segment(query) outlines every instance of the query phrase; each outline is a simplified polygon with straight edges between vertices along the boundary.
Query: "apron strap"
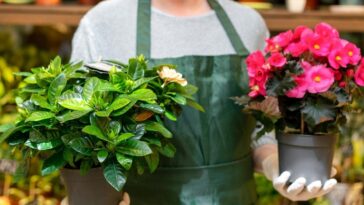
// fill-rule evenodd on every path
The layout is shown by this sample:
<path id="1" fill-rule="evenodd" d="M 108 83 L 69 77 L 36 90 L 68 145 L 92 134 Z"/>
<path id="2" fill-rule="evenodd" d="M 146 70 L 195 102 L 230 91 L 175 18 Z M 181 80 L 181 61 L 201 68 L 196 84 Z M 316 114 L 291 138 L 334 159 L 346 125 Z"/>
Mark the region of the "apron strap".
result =
<path id="1" fill-rule="evenodd" d="M 137 55 L 143 54 L 147 58 L 151 58 L 151 0 L 138 0 L 137 28 L 137 43 L 136 47 Z M 217 16 L 227 35 L 236 53 L 240 55 L 248 54 L 248 51 L 244 45 L 239 35 L 227 14 L 222 7 L 218 1 L 219 0 L 208 0 L 210 7 L 215 11 Z"/>
<path id="2" fill-rule="evenodd" d="M 151 0 L 138 0 L 137 22 L 137 30 L 136 49 L 137 55 L 141 55 L 142 53 L 148 60 L 151 56 Z"/>

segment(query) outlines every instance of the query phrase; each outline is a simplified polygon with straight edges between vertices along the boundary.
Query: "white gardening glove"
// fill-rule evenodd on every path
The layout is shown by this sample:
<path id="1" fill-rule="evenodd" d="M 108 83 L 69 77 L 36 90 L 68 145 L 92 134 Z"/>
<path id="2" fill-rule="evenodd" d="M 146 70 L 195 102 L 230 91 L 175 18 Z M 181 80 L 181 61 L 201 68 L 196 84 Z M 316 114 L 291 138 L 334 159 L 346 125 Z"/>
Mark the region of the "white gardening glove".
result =
<path id="1" fill-rule="evenodd" d="M 265 159 L 262 163 L 262 170 L 265 175 L 269 180 L 273 181 L 273 185 L 276 190 L 283 196 L 293 201 L 306 201 L 310 199 L 319 197 L 324 195 L 331 191 L 337 183 L 336 179 L 330 179 L 323 183 L 320 181 L 316 181 L 311 183 L 306 186 L 306 179 L 302 177 L 295 180 L 291 185 L 287 185 L 291 173 L 285 170 L 280 176 L 279 173 L 278 158 L 277 154 L 272 154 Z M 332 175 L 335 175 L 336 170 L 334 168 Z"/>

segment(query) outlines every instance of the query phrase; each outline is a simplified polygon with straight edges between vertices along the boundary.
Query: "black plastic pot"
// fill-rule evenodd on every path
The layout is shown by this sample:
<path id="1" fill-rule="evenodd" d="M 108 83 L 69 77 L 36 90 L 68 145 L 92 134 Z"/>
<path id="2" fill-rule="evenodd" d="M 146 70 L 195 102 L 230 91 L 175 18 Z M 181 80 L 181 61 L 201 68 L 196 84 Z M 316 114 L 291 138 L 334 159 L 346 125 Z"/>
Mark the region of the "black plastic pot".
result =
<path id="1" fill-rule="evenodd" d="M 305 177 L 308 183 L 318 180 L 325 181 L 330 178 L 335 145 L 337 139 L 336 135 L 314 135 L 292 134 L 277 134 L 279 158 L 279 164 L 280 174 L 284 171 L 291 171 L 291 176 L 288 182 L 292 182 L 300 177 Z"/>
<path id="2" fill-rule="evenodd" d="M 85 176 L 80 176 L 80 170 L 70 169 L 65 169 L 61 170 L 61 175 L 64 181 L 67 191 L 68 195 L 69 205 L 117 205 L 120 201 L 122 194 L 118 192 L 114 189 L 107 182 L 104 178 L 103 173 L 101 168 L 94 168 L 89 171 Z"/>

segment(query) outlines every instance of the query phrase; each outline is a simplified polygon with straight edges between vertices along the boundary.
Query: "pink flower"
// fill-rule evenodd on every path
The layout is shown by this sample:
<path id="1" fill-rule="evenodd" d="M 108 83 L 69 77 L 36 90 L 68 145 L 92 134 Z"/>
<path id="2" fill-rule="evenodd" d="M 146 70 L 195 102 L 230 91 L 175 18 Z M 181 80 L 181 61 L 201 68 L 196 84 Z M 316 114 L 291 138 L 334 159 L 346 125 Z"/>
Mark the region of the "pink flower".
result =
<path id="1" fill-rule="evenodd" d="M 260 51 L 256 51 L 252 53 L 247 57 L 246 62 L 248 68 L 253 68 L 253 69 L 262 67 L 265 62 L 265 59 L 263 53 Z"/>
<path id="2" fill-rule="evenodd" d="M 268 63 L 272 66 L 279 68 L 283 67 L 286 63 L 287 61 L 285 57 L 280 53 L 273 53 L 268 59 Z"/>
<path id="3" fill-rule="evenodd" d="M 307 70 L 306 76 L 307 88 L 308 92 L 313 93 L 319 93 L 326 92 L 331 86 L 334 82 L 334 74 L 332 70 L 328 68 L 327 68 L 323 65 L 316 65 Z"/>
<path id="4" fill-rule="evenodd" d="M 339 34 L 337 30 L 335 29 L 330 25 L 326 23 L 320 23 L 315 26 L 315 33 L 316 33 L 320 36 L 326 38 L 339 38 Z"/>
<path id="5" fill-rule="evenodd" d="M 331 45 L 330 43 L 330 39 L 320 36 L 316 34 L 311 35 L 313 36 L 308 36 L 308 38 L 307 38 L 309 50 L 314 54 L 318 56 L 327 56 L 330 52 Z"/>
<path id="6" fill-rule="evenodd" d="M 261 82 L 265 82 L 267 80 L 268 76 L 267 72 L 261 68 L 259 68 L 255 69 L 255 70 L 248 73 L 249 77 L 255 80 L 256 81 Z"/>
<path id="7" fill-rule="evenodd" d="M 304 69 L 304 73 L 306 73 L 310 68 L 311 70 L 312 65 L 308 62 L 307 61 L 303 61 L 300 63 L 302 68 Z"/>
<path id="8" fill-rule="evenodd" d="M 364 86 L 364 57 L 361 61 L 361 62 L 357 70 L 356 70 L 354 78 L 357 85 L 362 86 Z"/>
<path id="9" fill-rule="evenodd" d="M 331 51 L 328 57 L 329 63 L 333 68 L 338 69 L 341 67 L 346 68 L 347 64 L 348 64 L 350 59 L 346 52 L 343 50 L 334 50 L 332 51 Z"/>
<path id="10" fill-rule="evenodd" d="M 299 26 L 295 28 L 293 35 L 293 41 L 299 41 L 301 39 L 302 33 L 303 33 L 307 30 L 311 30 L 307 27 L 305 26 Z"/>
<path id="11" fill-rule="evenodd" d="M 253 98 L 259 96 L 259 95 L 264 96 L 266 96 L 266 90 L 265 83 L 262 82 L 260 83 L 250 85 L 250 87 L 251 91 L 249 92 L 248 96 Z"/>
<path id="12" fill-rule="evenodd" d="M 310 43 L 310 42 L 314 36 L 314 32 L 310 29 L 308 28 L 304 30 L 301 33 L 301 42 L 305 43 L 307 45 L 311 44 Z"/>
<path id="13" fill-rule="evenodd" d="M 300 77 L 295 77 L 295 79 L 296 87 L 292 89 L 287 92 L 286 91 L 286 96 L 290 97 L 291 98 L 303 98 L 307 90 L 307 85 L 308 85 L 304 76 L 298 76 Z"/>
<path id="14" fill-rule="evenodd" d="M 286 47 L 292 40 L 293 38 L 293 34 L 291 30 L 288 30 L 288 31 L 280 33 L 272 38 L 273 42 L 275 42 L 277 44 L 282 48 Z"/>
<path id="15" fill-rule="evenodd" d="M 360 49 L 353 44 L 351 43 L 347 43 L 344 48 L 344 51 L 349 58 L 349 62 L 350 64 L 355 65 L 359 62 L 361 58 L 361 54 Z"/>
<path id="16" fill-rule="evenodd" d="M 269 52 L 273 53 L 275 52 L 279 52 L 281 49 L 281 47 L 275 42 L 271 39 L 266 39 L 266 46 L 264 50 L 268 53 Z"/>
<path id="17" fill-rule="evenodd" d="M 303 53 L 308 50 L 308 48 L 306 44 L 302 42 L 296 42 L 298 43 L 293 43 L 289 44 L 285 50 L 285 53 L 289 53 L 290 54 L 294 57 L 298 57 L 299 56 Z"/>

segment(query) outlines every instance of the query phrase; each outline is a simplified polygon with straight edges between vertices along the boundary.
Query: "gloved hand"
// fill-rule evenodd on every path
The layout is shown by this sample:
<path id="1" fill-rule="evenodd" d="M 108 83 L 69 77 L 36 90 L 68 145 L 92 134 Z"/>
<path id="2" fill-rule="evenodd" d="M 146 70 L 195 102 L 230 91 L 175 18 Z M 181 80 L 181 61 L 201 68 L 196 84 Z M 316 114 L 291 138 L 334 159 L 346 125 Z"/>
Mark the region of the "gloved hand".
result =
<path id="1" fill-rule="evenodd" d="M 273 181 L 273 185 L 276 190 L 283 196 L 293 201 L 305 201 L 310 199 L 319 197 L 324 195 L 331 191 L 338 182 L 334 179 L 330 179 L 323 183 L 320 181 L 316 181 L 306 185 L 306 179 L 302 177 L 295 180 L 291 185 L 287 185 L 291 173 L 287 171 L 283 172 L 280 176 L 279 173 L 278 158 L 277 154 L 273 154 L 267 157 L 262 163 L 262 170 L 265 175 L 269 180 Z M 334 176 L 336 171 L 334 168 L 331 175 Z"/>

